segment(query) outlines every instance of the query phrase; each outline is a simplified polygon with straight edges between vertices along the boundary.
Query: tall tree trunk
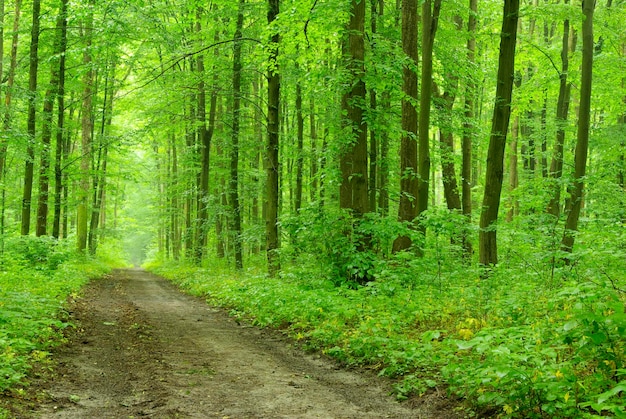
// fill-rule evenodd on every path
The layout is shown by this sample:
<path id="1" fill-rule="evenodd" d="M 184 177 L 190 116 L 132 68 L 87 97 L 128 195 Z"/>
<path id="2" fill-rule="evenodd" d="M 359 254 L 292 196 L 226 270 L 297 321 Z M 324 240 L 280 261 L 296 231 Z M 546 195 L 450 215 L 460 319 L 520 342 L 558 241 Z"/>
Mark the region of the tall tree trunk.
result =
<path id="1" fill-rule="evenodd" d="M 509 222 L 513 221 L 514 217 L 519 214 L 519 200 L 514 196 L 513 192 L 518 188 L 519 184 L 518 155 L 519 125 L 519 117 L 517 114 L 511 126 L 511 137 L 509 161 L 509 181 L 510 203 L 510 208 L 507 214 L 506 220 Z"/>
<path id="2" fill-rule="evenodd" d="M 63 147 L 65 132 L 65 58 L 67 47 L 67 6 L 68 0 L 61 0 L 61 7 L 57 22 L 57 27 L 59 31 L 59 60 L 57 100 L 57 125 L 56 136 L 55 159 L 54 218 L 53 219 L 52 235 L 55 239 L 60 237 L 62 198 L 62 189 L 64 188 L 62 168 Z"/>
<path id="3" fill-rule="evenodd" d="M 200 159 L 201 171 L 199 177 L 199 185 L 197 199 L 197 206 L 198 210 L 196 239 L 194 255 L 196 263 L 200 263 L 206 250 L 209 218 L 208 214 L 210 159 L 210 147 L 214 129 L 215 111 L 217 90 L 215 86 L 212 87 L 210 103 L 211 108 L 209 112 L 209 128 L 207 128 L 206 107 L 206 89 L 204 79 L 205 74 L 204 61 L 204 54 L 199 54 L 196 60 L 198 79 L 197 97 L 198 101 L 197 118 L 198 130 L 197 132 L 201 154 Z M 201 21 L 203 12 L 200 6 L 197 11 L 195 31 L 199 35 L 202 31 Z M 214 77 L 217 77 L 217 71 L 214 71 Z M 215 47 L 215 53 L 219 50 Z"/>
<path id="4" fill-rule="evenodd" d="M 47 235 L 48 206 L 49 196 L 50 147 L 52 135 L 52 121 L 55 95 L 57 95 L 59 81 L 58 64 L 54 59 L 51 63 L 51 76 L 49 86 L 45 94 L 43 108 L 43 121 L 42 130 L 40 163 L 39 172 L 39 194 L 37 211 L 36 230 L 37 237 Z M 58 56 L 59 52 L 57 48 L 56 55 Z"/>
<path id="5" fill-rule="evenodd" d="M 552 191 L 550 200 L 547 207 L 547 212 L 559 218 L 561 209 L 561 189 L 560 180 L 562 176 L 563 168 L 563 157 L 565 137 L 565 131 L 569 110 L 571 86 L 571 82 L 568 82 L 569 62 L 569 54 L 575 50 L 576 44 L 576 36 L 574 31 L 570 30 L 570 22 L 566 18 L 563 24 L 563 32 L 561 54 L 562 65 L 560 73 L 560 83 L 556 114 L 556 121 L 557 127 L 555 144 L 549 171 L 549 175 L 552 181 L 551 186 Z M 566 5 L 569 0 L 565 0 Z"/>
<path id="6" fill-rule="evenodd" d="M 77 248 L 79 252 L 83 252 L 87 249 L 88 223 L 88 206 L 90 183 L 90 172 L 91 152 L 93 125 L 93 117 L 92 100 L 94 80 L 94 72 L 92 66 L 92 52 L 91 50 L 93 38 L 93 13 L 94 1 L 90 0 L 86 6 L 90 9 L 82 26 L 83 50 L 83 64 L 86 69 L 82 81 L 83 85 L 81 118 L 81 147 L 80 170 L 80 179 L 77 194 L 77 217 L 76 221 L 77 235 Z"/>
<path id="7" fill-rule="evenodd" d="M 267 172 L 266 197 L 267 201 L 266 214 L 266 247 L 268 262 L 268 271 L 271 276 L 275 276 L 280 269 L 280 263 L 278 251 L 279 247 L 278 222 L 279 190 L 278 186 L 279 176 L 279 143 L 280 121 L 279 117 L 280 101 L 280 77 L 278 63 L 278 49 L 280 41 L 279 33 L 275 31 L 271 34 L 268 73 L 268 135 L 266 153 L 266 168 Z M 280 11 L 280 0 L 268 0 L 268 23 L 270 27 L 276 19 Z"/>
<path id="8" fill-rule="evenodd" d="M 504 153 L 511 110 L 511 101 L 515 67 L 515 52 L 519 11 L 519 0 L 505 0 L 504 4 L 501 37 L 496 94 L 487 160 L 485 188 L 480 221 L 479 242 L 479 254 L 480 264 L 485 267 L 489 267 L 498 263 L 496 226 L 502 189 L 504 165 Z"/>
<path id="9" fill-rule="evenodd" d="M 387 216 L 389 212 L 389 195 L 388 191 L 389 185 L 389 161 L 388 157 L 389 151 L 389 134 L 387 129 L 384 129 L 380 136 L 380 152 L 378 176 L 378 206 L 381 216 Z M 388 112 L 391 107 L 390 92 L 383 92 L 381 99 L 381 112 Z"/>
<path id="10" fill-rule="evenodd" d="M 172 253 L 174 261 L 178 261 L 180 258 L 182 246 L 181 239 L 179 221 L 179 207 L 178 164 L 178 156 L 176 140 L 176 134 L 172 133 L 170 140 L 170 144 L 172 157 L 171 172 L 171 220 L 171 233 Z"/>
<path id="11" fill-rule="evenodd" d="M 318 197 L 318 161 L 319 157 L 317 140 L 318 142 L 318 136 L 317 132 L 315 108 L 315 101 L 312 94 L 310 98 L 309 121 L 311 153 L 310 164 L 310 201 L 315 202 Z"/>
<path id="12" fill-rule="evenodd" d="M 417 180 L 418 171 L 417 144 L 416 139 L 418 135 L 418 115 L 414 105 L 418 100 L 418 79 L 416 71 L 419 59 L 418 50 L 418 0 L 402 0 L 402 47 L 404 52 L 409 59 L 410 64 L 403 68 L 403 90 L 404 96 L 402 100 L 402 135 L 400 149 L 400 200 L 398 210 L 398 217 L 400 221 L 412 223 L 417 216 L 418 178 Z M 413 243 L 408 236 L 400 236 L 393 242 L 393 251 L 397 252 L 409 249 Z"/>
<path id="13" fill-rule="evenodd" d="M 465 93 L 463 133 L 462 144 L 462 166 L 461 170 L 462 192 L 462 211 L 469 225 L 471 223 L 472 213 L 472 187 L 473 183 L 472 179 L 473 167 L 473 139 L 475 135 L 476 114 L 475 109 L 476 107 L 475 100 L 477 96 L 477 90 L 474 77 L 470 77 L 468 81 Z M 467 60 L 469 65 L 475 64 L 476 38 L 476 30 L 478 7 L 478 0 L 469 0 L 469 5 L 468 30 L 469 36 L 467 42 Z M 466 238 L 464 241 L 464 252 L 466 259 L 470 258 L 473 252 L 471 241 Z"/>
<path id="14" fill-rule="evenodd" d="M 422 58 L 420 102 L 418 129 L 418 163 L 419 171 L 417 205 L 417 215 L 418 217 L 425 212 L 428 208 L 430 173 L 431 166 L 430 159 L 430 123 L 432 92 L 433 52 L 434 41 L 437 29 L 441 5 L 442 0 L 426 0 L 422 5 Z M 418 221 L 418 230 L 425 235 L 426 231 L 425 227 L 421 226 Z"/>
<path id="15" fill-rule="evenodd" d="M 451 127 L 440 127 L 439 134 L 439 143 L 441 158 L 441 167 L 444 195 L 448 210 L 461 212 L 461 198 L 459 193 L 454 160 L 454 139 Z M 435 84 L 435 93 L 438 100 L 437 106 L 443 115 L 451 115 L 452 113 L 455 100 L 455 94 L 447 89 L 443 94 L 439 90 Z M 448 74 L 446 78 L 451 88 L 455 90 L 458 88 L 458 77 L 452 74 Z"/>
<path id="16" fill-rule="evenodd" d="M 340 165 L 342 176 L 340 191 L 340 208 L 351 210 L 353 216 L 358 219 L 368 211 L 367 125 L 364 119 L 364 109 L 366 102 L 366 87 L 363 79 L 364 71 L 365 44 L 364 37 L 365 13 L 365 1 L 352 0 L 350 19 L 348 25 L 347 43 L 343 51 L 351 87 L 349 91 L 345 93 L 342 102 L 342 106 L 347 115 L 349 142 L 345 147 L 340 158 Z"/>
<path id="17" fill-rule="evenodd" d="M 584 18 L 582 30 L 583 45 L 582 50 L 583 57 L 580 92 L 579 115 L 575 160 L 574 183 L 570 188 L 570 199 L 571 207 L 566 220 L 565 230 L 561 244 L 561 249 L 566 252 L 572 252 L 575 239 L 575 233 L 578 229 L 578 224 L 584 191 L 584 179 L 586 172 L 586 165 L 588 150 L 590 123 L 592 76 L 594 48 L 593 27 L 593 18 L 595 6 L 595 0 L 583 0 L 582 7 Z"/>
<path id="18" fill-rule="evenodd" d="M 31 36 L 30 52 L 29 59 L 30 63 L 29 70 L 29 96 L 27 126 L 27 143 L 22 204 L 22 211 L 21 234 L 27 236 L 30 232 L 30 220 L 34 170 L 36 122 L 37 86 L 38 56 L 38 52 L 40 28 L 40 0 L 33 0 Z"/>
<path id="19" fill-rule="evenodd" d="M 14 7 L 13 32 L 12 38 L 9 70 L 7 79 L 4 104 L 5 104 L 2 125 L 3 132 L 6 133 L 11 129 L 11 107 L 12 91 L 14 84 L 17 65 L 17 54 L 21 0 L 16 0 Z M 4 239 L 5 231 L 5 200 L 6 186 L 4 181 L 6 157 L 8 144 L 5 134 L 0 137 L 0 185 L 2 197 L 2 209 L 0 215 L 0 236 Z M 3 55 L 0 59 L 3 62 Z M 1 245 L 4 246 L 4 241 Z"/>
<path id="20" fill-rule="evenodd" d="M 297 136 L 296 176 L 296 180 L 294 202 L 294 209 L 296 214 L 298 214 L 302 206 L 303 184 L 304 142 L 304 120 L 302 106 L 302 87 L 299 81 L 296 84 L 296 114 Z"/>
<path id="21" fill-rule="evenodd" d="M 233 236 L 235 256 L 235 265 L 237 269 L 243 269 L 242 235 L 241 216 L 241 208 L 239 196 L 239 171 L 238 167 L 239 155 L 239 141 L 240 121 L 241 99 L 241 73 L 242 65 L 241 52 L 243 20 L 243 11 L 245 0 L 239 0 L 239 4 L 236 27 L 234 38 L 233 71 L 233 111 L 232 138 L 230 158 L 230 174 L 229 195 L 232 208 L 232 217 L 231 232 Z"/>
<path id="22" fill-rule="evenodd" d="M 107 166 L 109 149 L 107 135 L 112 124 L 113 110 L 113 104 L 115 92 L 115 76 L 117 64 L 115 57 L 108 68 L 106 70 L 104 92 L 104 96 L 102 108 L 102 116 L 98 138 L 99 138 L 97 163 L 93 181 L 93 195 L 91 213 L 88 236 L 88 246 L 90 254 L 95 255 L 97 250 L 99 226 L 101 215 L 104 211 L 104 198 L 106 187 Z"/>
<path id="23" fill-rule="evenodd" d="M 379 135 L 378 130 L 370 127 L 369 150 L 369 179 L 368 183 L 369 189 L 369 211 L 376 212 L 377 200 L 378 163 L 378 151 L 379 147 L 378 140 Z M 371 43 L 371 49 L 376 50 L 377 46 L 376 41 L 378 20 L 383 11 L 383 2 L 378 0 L 370 0 L 370 27 L 372 40 Z M 374 88 L 369 88 L 370 98 L 370 110 L 373 119 L 377 120 L 378 104 L 377 90 Z M 377 122 L 377 126 L 381 125 Z"/>

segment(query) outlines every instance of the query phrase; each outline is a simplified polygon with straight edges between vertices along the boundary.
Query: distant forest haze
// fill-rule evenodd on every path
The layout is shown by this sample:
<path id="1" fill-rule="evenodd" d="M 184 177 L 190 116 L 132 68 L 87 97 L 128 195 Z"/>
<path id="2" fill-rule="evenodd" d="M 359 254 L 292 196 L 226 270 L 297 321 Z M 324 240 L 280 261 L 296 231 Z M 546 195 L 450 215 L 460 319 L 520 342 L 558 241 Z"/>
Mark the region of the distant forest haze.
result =
<path id="1" fill-rule="evenodd" d="M 540 313 L 526 305 L 552 302 L 552 311 L 582 309 L 561 342 L 592 354 L 580 370 L 572 364 L 555 371 L 600 394 L 615 391 L 603 399 L 586 399 L 563 387 L 533 387 L 534 395 L 556 409 L 578 408 L 610 413 L 623 409 L 624 375 L 624 318 L 605 324 L 601 318 L 614 315 L 624 300 L 626 261 L 626 0 L 591 0 L 150 0 L 0 0 L 0 234 L 3 252 L 25 237 L 55 237 L 85 255 L 118 252 L 137 266 L 147 261 L 172 266 L 219 267 L 243 274 L 254 269 L 269 278 L 313 276 L 353 291 L 395 281 L 391 292 L 427 282 L 437 292 L 454 289 L 458 299 L 473 298 L 471 307 L 454 322 L 438 326 L 440 338 L 457 333 L 465 343 L 489 325 L 502 325 L 525 311 Z M 587 312 L 564 297 L 569 281 L 596 286 Z M 484 400 L 514 412 L 524 408 L 512 393 Z M 507 301 L 521 311 L 486 319 Z M 601 384 L 589 384 L 592 375 L 602 375 Z M 539 373 L 528 373 L 527 383 L 535 383 Z M 457 301 L 437 313 L 466 305 Z M 604 366 L 590 364 L 593 357 L 604 360 Z M 472 297 L 458 294 L 472 288 Z"/>

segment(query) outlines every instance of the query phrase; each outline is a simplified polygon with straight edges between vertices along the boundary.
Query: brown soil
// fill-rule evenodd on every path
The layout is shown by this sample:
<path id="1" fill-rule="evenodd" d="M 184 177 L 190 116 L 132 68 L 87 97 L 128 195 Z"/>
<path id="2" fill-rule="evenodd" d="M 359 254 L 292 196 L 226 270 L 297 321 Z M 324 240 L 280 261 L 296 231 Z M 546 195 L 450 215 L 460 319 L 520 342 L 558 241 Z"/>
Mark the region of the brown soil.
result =
<path id="1" fill-rule="evenodd" d="M 15 396 L 8 401 L 16 417 L 25 418 L 384 418 L 457 418 L 462 416 L 444 396 L 435 393 L 412 403 L 398 403 L 390 394 L 391 382 L 368 372 L 347 371 L 322 355 L 304 353 L 278 332 L 263 330 L 237 323 L 221 310 L 209 306 L 202 300 L 182 294 L 167 281 L 140 270 L 120 270 L 87 286 L 83 297 L 72 306 L 73 321 L 77 326 L 68 343 L 54 351 L 52 369 L 33 380 L 27 398 Z"/>

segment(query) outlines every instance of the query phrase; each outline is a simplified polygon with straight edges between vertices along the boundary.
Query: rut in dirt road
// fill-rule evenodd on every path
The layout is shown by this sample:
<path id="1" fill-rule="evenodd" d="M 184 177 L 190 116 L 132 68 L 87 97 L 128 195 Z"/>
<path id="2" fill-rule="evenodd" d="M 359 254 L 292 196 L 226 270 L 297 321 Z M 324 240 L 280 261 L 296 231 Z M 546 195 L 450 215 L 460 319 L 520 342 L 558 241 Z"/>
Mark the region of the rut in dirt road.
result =
<path id="1" fill-rule="evenodd" d="M 204 301 L 183 294 L 167 281 L 140 270 L 120 270 L 103 279 L 92 282 L 74 308 L 73 316 L 81 329 L 69 344 L 56 351 L 54 357 L 58 364 L 54 377 L 43 389 L 48 396 L 29 417 L 42 418 L 295 418 L 448 418 L 456 416 L 443 398 L 430 398 L 430 402 L 414 407 L 396 402 L 389 394 L 389 382 L 368 373 L 355 373 L 339 369 L 333 361 L 297 350 L 280 334 L 239 325 L 220 310 L 207 306 Z"/>

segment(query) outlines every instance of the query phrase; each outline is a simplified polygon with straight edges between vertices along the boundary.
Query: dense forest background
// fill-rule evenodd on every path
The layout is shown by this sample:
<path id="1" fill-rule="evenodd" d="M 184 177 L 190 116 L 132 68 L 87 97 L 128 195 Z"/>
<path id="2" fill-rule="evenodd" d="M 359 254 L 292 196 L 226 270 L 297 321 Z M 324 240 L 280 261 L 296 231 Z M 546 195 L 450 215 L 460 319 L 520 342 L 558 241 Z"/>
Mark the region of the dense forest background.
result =
<path id="1" fill-rule="evenodd" d="M 22 263 L 42 263 L 59 254 L 123 254 L 137 266 L 149 259 L 156 270 L 265 324 L 287 328 L 292 335 L 349 363 L 374 365 L 386 375 L 405 378 L 397 384 L 400 398 L 443 384 L 475 405 L 504 416 L 540 417 L 624 414 L 626 314 L 626 212 L 624 182 L 626 137 L 626 1 L 558 0 L 422 0 L 267 0 L 44 1 L 0 0 L 0 120 L 0 251 L 5 272 Z"/>

